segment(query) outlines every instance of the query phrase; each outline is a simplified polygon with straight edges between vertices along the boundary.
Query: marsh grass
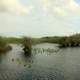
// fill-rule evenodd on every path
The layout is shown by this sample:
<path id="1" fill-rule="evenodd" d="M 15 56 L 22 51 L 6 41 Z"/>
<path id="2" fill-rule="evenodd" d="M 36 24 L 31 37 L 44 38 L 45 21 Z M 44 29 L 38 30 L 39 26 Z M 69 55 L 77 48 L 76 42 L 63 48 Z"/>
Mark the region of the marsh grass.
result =
<path id="1" fill-rule="evenodd" d="M 26 55 L 32 54 L 31 53 L 31 48 L 32 44 L 31 41 L 32 43 L 31 38 L 27 37 L 23 37 L 22 46 L 23 44 L 23 50 L 25 54 Z"/>
<path id="2" fill-rule="evenodd" d="M 32 48 L 32 53 L 56 53 L 60 50 L 59 49 L 55 49 L 47 48 L 48 49 L 42 48 Z"/>
<path id="3" fill-rule="evenodd" d="M 5 41 L 7 40 L 3 38 L 5 37 L 0 37 L 0 52 L 4 52 L 8 51 L 12 49 L 10 45 L 7 45 L 9 44 Z"/>
<path id="4" fill-rule="evenodd" d="M 9 44 L 22 44 L 23 46 L 23 51 L 26 53 L 31 53 L 32 49 L 32 47 L 31 49 L 32 45 L 34 45 L 44 43 L 50 43 L 55 44 L 53 43 L 58 44 L 60 45 L 58 47 L 62 48 L 71 47 L 80 47 L 80 34 L 73 34 L 75 35 L 67 36 L 58 36 L 46 37 L 36 38 L 24 37 L 20 38 L 12 37 L 4 37 L 0 36 L 0 52 L 2 52 L 7 51 L 11 49 L 11 45 L 10 47 Z M 42 52 L 40 53 L 48 52 L 53 53 L 54 52 L 58 52 L 52 49 L 48 48 L 49 49 L 40 49 L 42 50 L 38 49 L 33 49 L 33 51 Z"/>

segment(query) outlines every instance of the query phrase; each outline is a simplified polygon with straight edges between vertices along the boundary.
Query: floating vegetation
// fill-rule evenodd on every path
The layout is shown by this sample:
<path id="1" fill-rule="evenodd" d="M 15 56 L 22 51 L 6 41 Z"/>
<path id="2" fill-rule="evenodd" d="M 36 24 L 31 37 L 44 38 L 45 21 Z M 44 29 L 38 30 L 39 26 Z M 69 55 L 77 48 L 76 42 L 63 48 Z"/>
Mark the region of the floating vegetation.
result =
<path id="1" fill-rule="evenodd" d="M 24 64 L 24 67 L 26 67 L 26 64 Z"/>
<path id="2" fill-rule="evenodd" d="M 32 67 L 30 63 L 27 67 L 30 68 Z"/>
<path id="3" fill-rule="evenodd" d="M 24 67 L 25 68 L 31 68 L 32 66 L 31 67 L 32 61 L 22 61 L 22 60 L 18 58 L 16 59 L 12 58 L 11 61 L 16 63 L 16 64 Z"/>
<path id="4" fill-rule="evenodd" d="M 14 58 L 12 58 L 12 62 L 14 62 Z"/>

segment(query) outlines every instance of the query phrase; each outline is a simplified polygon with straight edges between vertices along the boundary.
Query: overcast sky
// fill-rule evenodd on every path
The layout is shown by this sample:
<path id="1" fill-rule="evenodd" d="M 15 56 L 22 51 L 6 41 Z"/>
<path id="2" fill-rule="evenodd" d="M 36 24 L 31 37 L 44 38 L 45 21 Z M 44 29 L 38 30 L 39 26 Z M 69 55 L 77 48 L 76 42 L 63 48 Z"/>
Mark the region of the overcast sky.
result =
<path id="1" fill-rule="evenodd" d="M 47 36 L 64 35 L 68 35 L 76 33 L 79 33 L 80 31 L 80 0 L 0 0 L 0 35 L 11 36 L 23 36 L 23 35 L 27 36 L 36 37 Z"/>

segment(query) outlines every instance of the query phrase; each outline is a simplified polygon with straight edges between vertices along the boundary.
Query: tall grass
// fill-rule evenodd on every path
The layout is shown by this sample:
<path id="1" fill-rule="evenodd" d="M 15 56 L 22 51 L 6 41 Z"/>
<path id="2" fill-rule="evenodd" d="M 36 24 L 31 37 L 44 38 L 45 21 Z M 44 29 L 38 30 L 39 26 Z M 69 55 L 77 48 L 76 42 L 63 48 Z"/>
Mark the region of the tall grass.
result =
<path id="1" fill-rule="evenodd" d="M 5 38 L 0 36 L 0 52 L 5 52 L 9 50 L 11 50 L 11 46 L 7 45 L 9 44 L 7 43 Z"/>

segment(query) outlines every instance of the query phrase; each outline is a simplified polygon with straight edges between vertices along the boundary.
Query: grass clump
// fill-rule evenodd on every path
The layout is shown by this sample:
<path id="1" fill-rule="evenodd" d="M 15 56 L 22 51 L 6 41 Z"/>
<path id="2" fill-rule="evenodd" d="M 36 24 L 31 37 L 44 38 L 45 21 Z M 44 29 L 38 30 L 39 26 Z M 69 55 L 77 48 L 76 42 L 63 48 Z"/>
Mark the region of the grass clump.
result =
<path id="1" fill-rule="evenodd" d="M 23 37 L 23 41 L 22 41 L 24 53 L 28 55 L 29 54 L 31 54 L 31 47 L 32 43 L 31 42 L 31 38 L 27 37 Z"/>

